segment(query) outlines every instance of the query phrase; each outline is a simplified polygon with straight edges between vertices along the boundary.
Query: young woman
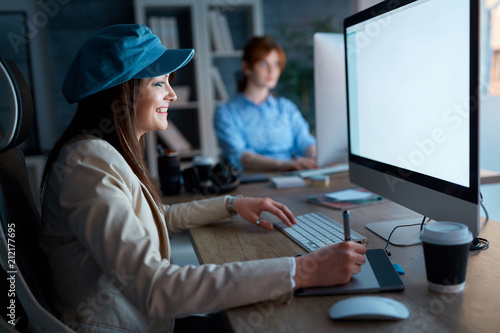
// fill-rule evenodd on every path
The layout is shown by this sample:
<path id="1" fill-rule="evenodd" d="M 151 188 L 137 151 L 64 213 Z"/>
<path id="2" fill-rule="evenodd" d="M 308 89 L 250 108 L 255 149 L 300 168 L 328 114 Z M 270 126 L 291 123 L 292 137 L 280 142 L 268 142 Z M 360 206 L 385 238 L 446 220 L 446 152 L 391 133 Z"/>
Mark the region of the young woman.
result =
<path id="1" fill-rule="evenodd" d="M 144 133 L 167 128 L 168 107 L 177 99 L 171 85 L 173 72 L 185 65 L 193 56 L 194 50 L 167 50 L 145 25 L 117 25 L 99 31 L 86 42 L 71 65 L 63 87 L 64 95 L 69 102 L 79 102 L 76 115 L 50 154 L 45 169 L 42 186 L 43 195 L 41 245 L 48 258 L 54 286 L 53 301 L 63 322 L 80 332 L 172 332 L 175 318 L 197 313 L 204 313 L 266 300 L 286 302 L 292 297 L 293 288 L 343 283 L 360 270 L 366 249 L 361 245 L 352 242 L 326 247 L 301 258 L 281 258 L 224 264 L 179 267 L 170 263 L 169 235 L 178 231 L 219 221 L 236 214 L 261 228 L 272 229 L 271 223 L 259 218 L 261 212 L 267 211 L 277 216 L 289 225 L 295 223 L 293 214 L 283 205 L 268 198 L 232 197 L 224 196 L 168 206 L 162 205 L 158 192 L 147 170 L 143 156 Z"/>
<path id="2" fill-rule="evenodd" d="M 286 61 L 283 49 L 268 36 L 252 38 L 245 47 L 242 61 L 243 79 L 239 83 L 237 96 L 228 102 L 219 106 L 214 114 L 214 127 L 223 156 L 226 162 L 239 169 L 254 170 L 281 171 L 308 169 L 317 167 L 316 158 L 316 141 L 309 131 L 309 126 L 295 105 L 289 100 L 285 98 L 276 98 L 270 92 L 276 85 Z"/>

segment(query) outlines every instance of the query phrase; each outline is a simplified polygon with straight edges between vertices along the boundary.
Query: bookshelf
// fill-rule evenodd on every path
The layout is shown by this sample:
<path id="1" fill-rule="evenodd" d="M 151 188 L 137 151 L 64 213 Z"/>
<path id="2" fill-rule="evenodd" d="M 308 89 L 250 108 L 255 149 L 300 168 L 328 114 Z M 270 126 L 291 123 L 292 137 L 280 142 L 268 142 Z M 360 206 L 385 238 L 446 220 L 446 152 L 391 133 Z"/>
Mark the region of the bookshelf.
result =
<path id="1" fill-rule="evenodd" d="M 236 77 L 241 65 L 242 48 L 251 36 L 263 34 L 262 5 L 261 0 L 241 0 L 235 1 L 213 0 L 134 0 L 135 22 L 149 26 L 169 48 L 195 48 L 195 55 L 192 61 L 177 73 L 174 88 L 177 92 L 182 91 L 183 98 L 171 104 L 169 112 L 169 122 L 174 124 L 176 132 L 166 135 L 148 134 L 147 145 L 147 157 L 151 173 L 154 178 L 158 177 L 156 161 L 157 155 L 156 145 L 167 137 L 175 138 L 179 133 L 183 136 L 178 143 L 184 148 L 179 152 L 182 158 L 189 158 L 198 155 L 212 156 L 216 161 L 220 155 L 212 124 L 214 111 L 218 104 L 234 95 L 236 91 Z"/>

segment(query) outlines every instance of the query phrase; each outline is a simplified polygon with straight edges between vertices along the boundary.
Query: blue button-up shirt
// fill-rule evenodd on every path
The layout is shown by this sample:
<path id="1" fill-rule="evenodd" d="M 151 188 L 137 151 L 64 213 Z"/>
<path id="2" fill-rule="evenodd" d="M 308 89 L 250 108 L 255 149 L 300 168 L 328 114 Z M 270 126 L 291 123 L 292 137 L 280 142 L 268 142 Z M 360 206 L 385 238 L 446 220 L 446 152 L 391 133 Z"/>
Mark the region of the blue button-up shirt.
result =
<path id="1" fill-rule="evenodd" d="M 308 124 L 294 103 L 285 98 L 276 98 L 270 95 L 265 101 L 256 105 L 241 93 L 228 102 L 220 105 L 217 109 L 214 116 L 214 126 L 219 145 L 222 151 L 223 158 L 233 166 L 242 169 L 241 156 L 245 152 L 258 154 L 276 159 L 289 160 L 298 156 L 303 156 L 308 147 L 316 144 L 316 140 L 310 133 Z"/>

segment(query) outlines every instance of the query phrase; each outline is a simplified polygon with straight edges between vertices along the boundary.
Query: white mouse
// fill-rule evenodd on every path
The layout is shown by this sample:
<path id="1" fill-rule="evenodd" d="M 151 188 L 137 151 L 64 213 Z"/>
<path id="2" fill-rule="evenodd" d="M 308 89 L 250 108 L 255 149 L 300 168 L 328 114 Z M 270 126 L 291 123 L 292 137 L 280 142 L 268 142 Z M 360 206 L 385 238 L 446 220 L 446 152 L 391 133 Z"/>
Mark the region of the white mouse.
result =
<path id="1" fill-rule="evenodd" d="M 388 298 L 376 296 L 359 296 L 342 300 L 336 303 L 331 307 L 329 312 L 330 318 L 337 320 L 348 320 L 352 321 L 373 320 L 394 320 L 407 319 L 409 316 L 409 310 L 405 305 L 398 301 Z"/>

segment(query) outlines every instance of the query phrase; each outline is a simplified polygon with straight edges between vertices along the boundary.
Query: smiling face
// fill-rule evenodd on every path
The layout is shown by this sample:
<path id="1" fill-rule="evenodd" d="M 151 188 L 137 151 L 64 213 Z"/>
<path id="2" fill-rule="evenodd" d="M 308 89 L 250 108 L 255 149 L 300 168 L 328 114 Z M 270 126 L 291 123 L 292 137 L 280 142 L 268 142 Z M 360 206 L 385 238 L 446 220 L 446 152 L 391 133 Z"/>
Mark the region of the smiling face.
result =
<path id="1" fill-rule="evenodd" d="M 251 68 L 246 64 L 244 64 L 244 72 L 248 79 L 248 85 L 260 88 L 273 89 L 276 85 L 281 74 L 280 59 L 279 55 L 277 51 L 273 49 L 264 57 L 260 60 L 256 62 Z"/>
<path id="2" fill-rule="evenodd" d="M 159 77 L 144 79 L 141 82 L 137 99 L 136 116 L 136 133 L 138 140 L 144 134 L 151 131 L 160 130 L 165 130 L 168 125 L 167 117 L 169 104 L 177 99 L 177 97 L 169 82 L 169 75 L 159 76 Z"/>

